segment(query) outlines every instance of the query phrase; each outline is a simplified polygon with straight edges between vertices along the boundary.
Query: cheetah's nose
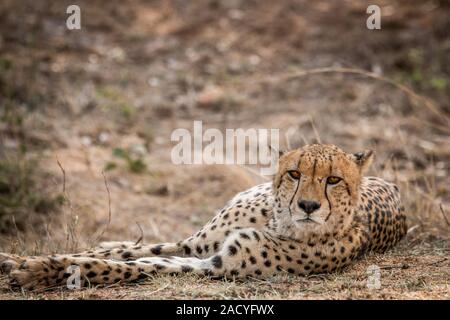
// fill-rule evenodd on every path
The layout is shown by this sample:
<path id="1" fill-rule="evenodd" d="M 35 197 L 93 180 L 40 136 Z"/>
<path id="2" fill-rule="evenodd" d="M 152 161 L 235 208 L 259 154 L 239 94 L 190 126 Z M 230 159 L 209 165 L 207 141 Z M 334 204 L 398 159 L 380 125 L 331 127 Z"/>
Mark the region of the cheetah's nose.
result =
<path id="1" fill-rule="evenodd" d="M 298 205 L 305 213 L 310 214 L 320 208 L 320 203 L 316 201 L 304 200 L 302 200 L 298 202 Z"/>

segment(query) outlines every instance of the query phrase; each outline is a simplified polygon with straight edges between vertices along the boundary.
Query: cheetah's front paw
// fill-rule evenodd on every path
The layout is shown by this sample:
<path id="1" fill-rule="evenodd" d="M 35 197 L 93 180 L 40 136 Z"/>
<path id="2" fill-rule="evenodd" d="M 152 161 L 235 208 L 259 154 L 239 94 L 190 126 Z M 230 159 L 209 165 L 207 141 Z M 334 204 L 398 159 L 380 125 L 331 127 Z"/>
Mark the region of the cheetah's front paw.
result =
<path id="1" fill-rule="evenodd" d="M 39 288 L 43 288 L 53 286 L 59 284 L 63 279 L 63 277 L 59 277 L 59 273 L 64 270 L 64 267 L 57 261 L 51 258 L 36 258 L 34 259 L 25 259 L 18 268 L 14 269 L 10 274 L 10 286 L 14 289 L 21 288 L 31 290 Z"/>
<path id="2" fill-rule="evenodd" d="M 17 255 L 2 253 L 0 253 L 0 273 L 5 274 L 10 274 L 10 272 L 18 268 L 20 265 L 24 260 L 23 258 Z"/>

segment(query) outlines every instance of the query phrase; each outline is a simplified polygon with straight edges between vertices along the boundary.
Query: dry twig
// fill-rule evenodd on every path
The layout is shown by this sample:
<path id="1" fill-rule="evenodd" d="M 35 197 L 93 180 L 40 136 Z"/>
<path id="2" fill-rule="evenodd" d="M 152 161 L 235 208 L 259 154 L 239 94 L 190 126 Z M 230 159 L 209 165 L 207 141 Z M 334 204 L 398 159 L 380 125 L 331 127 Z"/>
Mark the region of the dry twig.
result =
<path id="1" fill-rule="evenodd" d="M 442 259 L 441 259 L 437 261 L 430 263 L 424 265 L 426 266 L 434 266 L 448 260 L 448 258 L 444 258 Z"/>
<path id="2" fill-rule="evenodd" d="M 136 222 L 136 224 L 138 227 L 140 231 L 140 236 L 137 241 L 136 241 L 134 245 L 137 245 L 143 240 L 144 236 L 144 232 L 142 228 L 138 222 Z"/>
<path id="3" fill-rule="evenodd" d="M 430 99 L 418 94 L 411 89 L 404 85 L 389 78 L 380 75 L 376 73 L 367 71 L 362 69 L 338 67 L 326 67 L 324 68 L 319 68 L 307 70 L 298 70 L 278 77 L 266 78 L 258 81 L 262 83 L 269 82 L 281 82 L 301 78 L 309 75 L 329 73 L 357 74 L 381 81 L 392 85 L 405 93 L 411 98 L 416 101 L 422 102 L 424 106 L 437 116 L 443 122 L 448 125 L 450 121 L 448 118 L 442 117 L 442 113 L 437 105 Z"/>
<path id="4" fill-rule="evenodd" d="M 61 164 L 57 156 L 56 155 L 56 160 L 59 167 L 62 172 L 63 176 L 63 191 L 62 191 L 65 196 L 66 194 L 66 174 L 65 170 Z"/>
<path id="5" fill-rule="evenodd" d="M 450 223 L 448 219 L 444 209 L 442 205 L 442 203 L 440 205 L 439 204 L 440 210 L 446 222 L 447 226 L 449 226 L 450 228 Z"/>
<path id="6" fill-rule="evenodd" d="M 104 184 L 107 192 L 108 198 L 108 221 L 107 223 L 100 233 L 96 238 L 93 243 L 97 243 L 99 240 L 109 228 L 111 221 L 112 216 L 111 203 L 111 196 L 110 191 L 107 180 L 106 176 L 103 170 L 102 171 L 102 175 L 104 179 Z"/>
<path id="7" fill-rule="evenodd" d="M 392 265 L 380 266 L 380 269 L 390 270 L 393 269 L 407 269 L 411 266 L 410 265 L 403 263 L 402 264 L 396 265 Z"/>
<path id="8" fill-rule="evenodd" d="M 64 201 L 67 202 L 69 208 L 70 214 L 70 220 L 67 224 L 66 237 L 66 252 L 67 250 L 68 252 L 70 239 L 72 239 L 72 245 L 73 243 L 72 249 L 77 246 L 78 241 L 77 240 L 76 233 L 76 229 L 75 231 L 77 220 L 77 219 L 76 215 L 74 220 L 73 211 L 73 207 L 66 189 L 66 172 L 64 168 L 59 160 L 57 156 L 56 155 L 56 160 L 59 167 L 62 173 L 63 177 L 63 191 L 62 189 Z"/>

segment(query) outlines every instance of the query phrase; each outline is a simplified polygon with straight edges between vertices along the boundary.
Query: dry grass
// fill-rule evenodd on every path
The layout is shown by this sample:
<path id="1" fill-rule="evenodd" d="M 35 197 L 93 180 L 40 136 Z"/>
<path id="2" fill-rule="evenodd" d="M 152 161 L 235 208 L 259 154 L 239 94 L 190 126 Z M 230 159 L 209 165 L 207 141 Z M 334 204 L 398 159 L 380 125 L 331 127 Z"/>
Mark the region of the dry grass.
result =
<path id="1" fill-rule="evenodd" d="M 1 288 L 0 298 L 36 299 L 55 298 L 330 298 L 449 298 L 448 260 L 440 261 L 448 256 L 450 207 L 449 77 L 446 59 L 449 55 L 448 6 L 426 9 L 421 1 L 393 5 L 380 1 L 396 13 L 383 19 L 383 31 L 369 34 L 360 24 L 365 20 L 365 7 L 361 1 L 349 1 L 338 7 L 327 1 L 293 1 L 266 2 L 266 7 L 239 0 L 236 7 L 221 4 L 215 7 L 210 0 L 203 0 L 181 6 L 174 1 L 135 1 L 126 4 L 79 1 L 84 15 L 82 32 L 66 34 L 59 15 L 65 11 L 65 2 L 30 1 L 30 10 L 10 0 L 0 3 L 0 26 L 10 34 L 0 45 L 0 104 L 9 106 L 23 115 L 23 124 L 0 121 L 0 139 L 5 153 L 16 153 L 20 144 L 28 146 L 27 155 L 39 157 L 46 189 L 54 194 L 63 193 L 65 200 L 59 214 L 46 217 L 43 231 L 29 229 L 0 236 L 0 250 L 28 254 L 71 252 L 95 245 L 99 240 L 141 240 L 147 243 L 179 240 L 195 232 L 234 194 L 262 181 L 252 169 L 229 166 L 174 166 L 170 160 L 170 133 L 177 128 L 191 128 L 194 120 L 203 120 L 205 127 L 226 128 L 280 128 L 283 146 L 295 147 L 314 142 L 333 143 L 352 153 L 368 148 L 375 150 L 376 159 L 370 173 L 395 182 L 400 186 L 407 211 L 411 232 L 406 242 L 394 251 L 382 256 L 371 255 L 342 274 L 301 279 L 284 276 L 267 281 L 219 282 L 185 276 L 177 277 L 163 276 L 123 288 L 89 289 L 77 292 L 15 293 Z M 395 267 L 382 270 L 382 289 L 373 291 L 365 288 L 366 270 L 370 264 Z M 211 87 L 221 92 L 219 100 L 203 101 Z M 404 264 L 410 265 L 408 269 L 396 268 Z M 344 34 L 346 41 L 335 41 Z"/>

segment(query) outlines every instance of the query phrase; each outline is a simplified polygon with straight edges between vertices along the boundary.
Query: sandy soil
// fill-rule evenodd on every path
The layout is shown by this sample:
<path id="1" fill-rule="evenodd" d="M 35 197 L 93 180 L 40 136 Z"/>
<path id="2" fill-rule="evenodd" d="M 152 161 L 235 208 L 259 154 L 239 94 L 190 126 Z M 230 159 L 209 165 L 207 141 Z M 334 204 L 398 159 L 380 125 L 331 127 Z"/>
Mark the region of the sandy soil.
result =
<path id="1" fill-rule="evenodd" d="M 302 279 L 284 276 L 266 281 L 220 282 L 190 277 L 157 276 L 143 284 L 103 289 L 92 288 L 76 292 L 15 293 L 6 288 L 6 279 L 1 280 L 0 299 L 198 298 L 439 299 L 449 299 L 450 140 L 449 135 L 450 39 L 448 34 L 450 7 L 445 2 L 401 1 L 377 1 L 383 8 L 382 30 L 370 31 L 365 28 L 365 1 L 261 1 L 195 1 L 78 1 L 82 11 L 82 30 L 69 32 L 65 27 L 67 1 L 25 1 L 4 0 L 0 5 L 0 103 L 21 122 L 13 123 L 6 116 L 0 121 L 1 145 L 6 154 L 13 154 L 26 144 L 26 156 L 39 158 L 37 190 L 66 197 L 64 204 L 45 215 L 27 217 L 26 221 L 0 235 L 0 250 L 28 254 L 75 251 L 94 245 L 101 240 L 135 240 L 141 237 L 145 243 L 179 240 L 193 233 L 236 193 L 265 179 L 240 166 L 178 166 L 171 163 L 171 132 L 177 128 L 192 128 L 193 121 L 202 120 L 207 128 L 281 128 L 283 146 L 297 147 L 312 142 L 335 143 L 351 153 L 370 148 L 376 151 L 376 160 L 370 173 L 399 184 L 407 208 L 411 233 L 402 245 L 386 255 L 371 255 L 343 273 Z M 363 69 L 406 85 L 428 102 L 391 84 L 364 76 L 339 73 L 311 74 L 290 81 L 279 79 L 293 72 L 323 67 Z M 367 267 L 374 264 L 382 268 L 382 287 L 378 290 L 367 289 Z M 134 162 L 117 157 L 117 150 L 124 150 Z M 65 171 L 65 184 L 62 172 L 57 160 Z M 143 162 L 144 170 L 136 169 Z M 263 82 L 272 77 L 279 80 Z"/>

